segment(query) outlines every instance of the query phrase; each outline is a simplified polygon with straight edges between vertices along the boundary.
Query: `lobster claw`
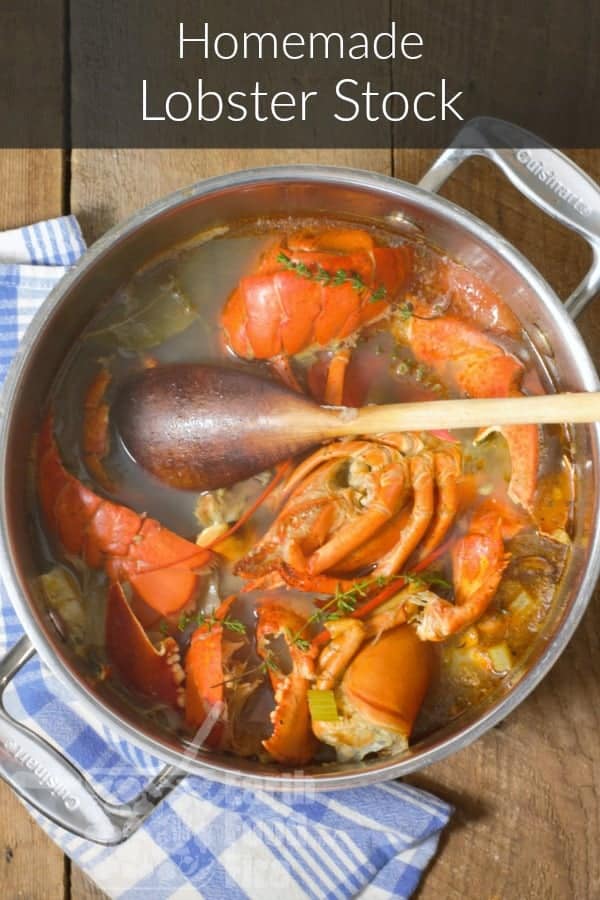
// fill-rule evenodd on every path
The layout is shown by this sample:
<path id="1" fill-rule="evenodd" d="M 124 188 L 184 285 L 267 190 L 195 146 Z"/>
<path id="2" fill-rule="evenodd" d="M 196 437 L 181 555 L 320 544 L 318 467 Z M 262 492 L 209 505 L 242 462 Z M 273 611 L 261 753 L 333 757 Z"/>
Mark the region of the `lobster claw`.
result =
<path id="1" fill-rule="evenodd" d="M 419 640 L 411 625 L 401 625 L 386 632 L 374 641 L 362 645 L 345 670 L 335 690 L 339 719 L 332 721 L 313 721 L 313 729 L 319 739 L 335 748 L 338 759 L 343 762 L 362 760 L 367 754 L 383 751 L 387 753 L 399 753 L 405 750 L 417 716 L 428 688 L 433 669 L 433 652 L 430 644 Z"/>
<path id="2" fill-rule="evenodd" d="M 213 749 L 221 748 L 224 742 L 226 727 L 225 686 L 223 640 L 223 626 L 219 624 L 206 625 L 202 624 L 193 632 L 185 663 L 186 682 L 185 707 L 186 723 L 195 730 L 201 729 L 211 711 L 216 710 L 215 723 L 204 739 L 204 743 Z M 215 614 L 215 620 L 221 620 L 225 618 L 234 598 L 229 596 L 219 607 Z"/>
<path id="3" fill-rule="evenodd" d="M 184 673 L 180 663 L 179 647 L 173 637 L 167 637 L 155 647 L 134 614 L 127 600 L 124 590 L 120 583 L 114 583 L 109 587 L 106 616 L 106 651 L 111 663 L 115 666 L 126 685 L 147 696 L 156 698 L 175 708 L 183 707 L 184 693 L 182 685 Z"/>
<path id="4" fill-rule="evenodd" d="M 269 676 L 274 693 L 276 706 L 271 715 L 273 734 L 261 743 L 275 760 L 283 764 L 300 765 L 308 763 L 314 755 L 317 745 L 312 731 L 308 702 L 308 692 L 314 673 L 314 654 L 300 649 L 291 638 L 305 628 L 306 620 L 290 609 L 278 603 L 264 600 L 259 606 L 256 636 L 258 653 L 265 661 L 271 657 L 270 641 L 283 635 L 291 660 L 291 670 L 287 673 L 269 666 Z"/>

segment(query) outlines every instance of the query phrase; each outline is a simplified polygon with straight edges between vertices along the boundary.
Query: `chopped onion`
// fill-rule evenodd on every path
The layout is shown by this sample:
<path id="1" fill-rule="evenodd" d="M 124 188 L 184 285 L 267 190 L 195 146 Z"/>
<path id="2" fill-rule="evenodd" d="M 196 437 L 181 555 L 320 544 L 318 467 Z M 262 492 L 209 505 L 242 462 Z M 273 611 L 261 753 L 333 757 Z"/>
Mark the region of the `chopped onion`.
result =
<path id="1" fill-rule="evenodd" d="M 534 602 L 530 594 L 526 590 L 521 590 L 515 599 L 510 603 L 509 608 L 510 612 L 517 615 L 526 616 L 533 612 L 534 606 Z"/>
<path id="2" fill-rule="evenodd" d="M 512 668 L 513 664 L 512 654 L 506 642 L 502 642 L 488 649 L 488 654 L 494 669 L 498 673 L 503 673 L 508 671 Z"/>

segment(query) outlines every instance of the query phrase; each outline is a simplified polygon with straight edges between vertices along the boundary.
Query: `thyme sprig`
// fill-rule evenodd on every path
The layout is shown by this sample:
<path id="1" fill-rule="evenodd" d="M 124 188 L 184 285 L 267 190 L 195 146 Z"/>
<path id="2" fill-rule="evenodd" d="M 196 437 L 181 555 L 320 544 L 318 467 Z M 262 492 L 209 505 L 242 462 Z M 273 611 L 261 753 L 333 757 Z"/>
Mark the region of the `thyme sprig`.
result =
<path id="1" fill-rule="evenodd" d="M 178 621 L 177 628 L 183 632 L 193 621 L 198 627 L 206 626 L 209 632 L 214 627 L 219 625 L 232 631 L 241 634 L 246 634 L 246 627 L 244 623 L 237 619 L 227 616 L 223 618 L 219 618 L 213 613 L 199 612 L 195 614 L 189 613 L 182 613 Z M 164 629 L 168 630 L 168 623 L 162 622 L 160 628 L 162 633 L 165 633 Z"/>
<path id="2" fill-rule="evenodd" d="M 246 679 L 250 676 L 256 674 L 265 675 L 272 671 L 280 674 L 281 670 L 273 652 L 269 650 L 260 664 L 244 671 L 237 675 L 226 678 L 221 681 L 211 686 L 211 689 L 215 687 L 232 685 Z"/>
<path id="3" fill-rule="evenodd" d="M 329 621 L 334 621 L 354 613 L 359 600 L 367 597 L 370 587 L 384 587 L 392 581 L 404 577 L 400 575 L 378 577 L 357 582 L 351 587 L 343 591 L 338 588 L 330 600 L 312 614 L 298 631 L 294 634 L 289 635 L 290 643 L 307 653 L 312 643 L 302 636 L 306 629 L 313 624 L 324 624 Z"/>
<path id="4" fill-rule="evenodd" d="M 452 586 L 449 581 L 435 571 L 427 570 L 418 573 L 412 572 L 408 572 L 401 576 L 407 583 L 424 588 L 434 587 L 433 586 L 449 590 Z"/>
<path id="5" fill-rule="evenodd" d="M 287 270 L 294 272 L 300 276 L 319 283 L 325 286 L 340 286 L 348 283 L 357 293 L 362 294 L 366 292 L 370 293 L 369 302 L 378 302 L 384 299 L 388 293 L 386 287 L 382 284 L 374 291 L 366 284 L 358 273 L 339 268 L 335 273 L 330 273 L 319 264 L 311 268 L 301 261 L 292 260 L 286 253 L 280 252 L 277 257 L 277 261 Z"/>
<path id="6" fill-rule="evenodd" d="M 313 624 L 322 624 L 338 620 L 355 612 L 359 601 L 368 597 L 370 590 L 374 587 L 383 588 L 396 580 L 419 587 L 427 588 L 433 586 L 447 588 L 451 587 L 448 581 L 434 572 L 425 571 L 420 573 L 412 572 L 403 573 L 390 576 L 379 576 L 357 582 L 352 586 L 344 591 L 338 589 L 329 601 L 311 615 L 300 629 L 294 634 L 288 634 L 289 642 L 305 653 L 311 649 L 311 641 L 302 636 L 306 629 Z"/>

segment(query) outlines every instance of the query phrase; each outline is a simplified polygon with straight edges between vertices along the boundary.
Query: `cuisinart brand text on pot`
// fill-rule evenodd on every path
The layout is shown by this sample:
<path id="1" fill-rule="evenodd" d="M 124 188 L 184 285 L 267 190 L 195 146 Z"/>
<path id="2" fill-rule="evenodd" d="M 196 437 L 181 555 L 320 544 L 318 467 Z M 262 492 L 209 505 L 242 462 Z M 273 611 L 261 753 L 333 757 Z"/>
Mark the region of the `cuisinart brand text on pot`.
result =
<path id="1" fill-rule="evenodd" d="M 40 784 L 49 788 L 51 795 L 60 798 L 67 810 L 74 810 L 78 808 L 80 804 L 78 798 L 72 795 L 67 788 L 62 785 L 55 777 L 51 775 L 47 768 L 14 740 L 9 740 L 3 743 L 4 748 L 18 761 L 22 763 L 26 769 L 30 770 Z"/>
<path id="2" fill-rule="evenodd" d="M 587 217 L 593 212 L 578 195 L 574 193 L 560 181 L 553 170 L 547 170 L 542 163 L 533 156 L 530 150 L 524 149 L 520 149 L 515 154 L 518 161 L 523 164 L 526 168 L 559 197 L 564 200 L 578 212 L 581 216 Z"/>

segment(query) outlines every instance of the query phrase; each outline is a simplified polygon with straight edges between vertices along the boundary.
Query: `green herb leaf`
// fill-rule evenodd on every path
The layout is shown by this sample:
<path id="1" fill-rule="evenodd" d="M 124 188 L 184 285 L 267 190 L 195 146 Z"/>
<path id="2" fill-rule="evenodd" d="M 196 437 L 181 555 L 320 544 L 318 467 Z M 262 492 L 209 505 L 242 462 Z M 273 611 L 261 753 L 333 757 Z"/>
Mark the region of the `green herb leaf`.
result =
<path id="1" fill-rule="evenodd" d="M 222 621 L 222 626 L 236 633 L 245 634 L 246 632 L 246 627 L 244 623 L 239 620 L 227 617 Z"/>
<path id="2" fill-rule="evenodd" d="M 294 636 L 293 642 L 301 651 L 306 652 L 310 651 L 311 646 L 311 642 L 309 640 L 301 638 L 300 636 Z"/>
<path id="3" fill-rule="evenodd" d="M 266 655 L 259 669 L 265 673 L 270 671 L 279 672 L 281 671 L 279 665 L 278 665 L 273 653 L 270 650 Z"/>
<path id="4" fill-rule="evenodd" d="M 236 633 L 245 634 L 246 630 L 245 624 L 239 620 L 227 616 L 223 619 L 218 618 L 214 613 L 199 612 L 196 617 L 196 624 L 199 626 L 205 626 L 209 631 L 216 626 L 221 626 Z"/>
<path id="5" fill-rule="evenodd" d="M 299 640 L 305 645 L 300 648 L 309 651 L 310 643 L 302 638 L 303 632 L 313 624 L 323 624 L 341 619 L 355 612 L 359 600 L 367 598 L 372 587 L 383 587 L 395 579 L 402 579 L 402 574 L 392 576 L 379 576 L 357 582 L 351 587 L 344 591 L 338 590 L 324 606 L 314 612 L 296 634 L 289 636 L 290 642 L 300 647 Z"/>
<path id="6" fill-rule="evenodd" d="M 303 262 L 292 260 L 284 251 L 277 254 L 277 260 L 286 270 L 294 272 L 300 276 L 315 281 L 324 285 L 340 286 L 348 283 L 357 293 L 361 294 L 370 290 L 359 274 L 355 272 L 348 272 L 343 269 L 339 269 L 333 274 L 329 273 L 322 265 L 318 264 L 312 269 Z M 384 299 L 387 294 L 387 290 L 384 285 L 380 285 L 370 296 L 369 302 L 378 302 Z"/>
<path id="7" fill-rule="evenodd" d="M 177 627 L 180 631 L 184 631 L 192 621 L 192 616 L 188 613 L 182 613 L 179 619 Z"/>
<path id="8" fill-rule="evenodd" d="M 308 640 L 301 637 L 299 633 L 295 634 L 294 635 L 290 629 L 286 629 L 286 639 L 290 645 L 295 646 L 303 652 L 308 652 L 311 647 L 311 642 Z"/>
<path id="9" fill-rule="evenodd" d="M 426 570 L 420 573 L 421 580 L 428 586 L 435 586 L 447 589 L 451 589 L 452 586 L 449 581 L 437 573 Z"/>
<path id="10" fill-rule="evenodd" d="M 373 292 L 370 298 L 370 303 L 379 302 L 386 298 L 387 291 L 384 285 L 381 285 L 377 290 Z"/>

